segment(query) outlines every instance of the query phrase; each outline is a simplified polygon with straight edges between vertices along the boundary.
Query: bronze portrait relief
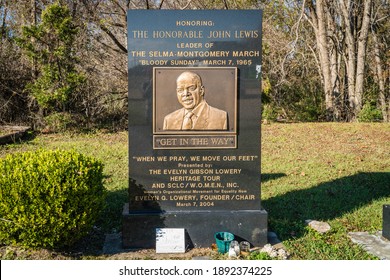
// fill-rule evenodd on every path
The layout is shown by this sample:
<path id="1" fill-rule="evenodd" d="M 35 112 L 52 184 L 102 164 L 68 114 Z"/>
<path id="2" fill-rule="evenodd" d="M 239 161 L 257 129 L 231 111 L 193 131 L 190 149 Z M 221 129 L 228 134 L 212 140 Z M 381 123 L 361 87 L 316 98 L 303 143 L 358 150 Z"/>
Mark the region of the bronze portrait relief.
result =
<path id="1" fill-rule="evenodd" d="M 236 135 L 237 129 L 237 69 L 233 67 L 153 67 L 153 135 L 208 135 L 225 134 Z"/>
<path id="2" fill-rule="evenodd" d="M 209 105 L 205 98 L 205 88 L 199 75 L 190 71 L 185 71 L 179 75 L 176 81 L 176 88 L 177 100 L 183 107 L 165 116 L 164 119 L 163 130 L 228 130 L 228 115 L 226 111 L 218 109 Z"/>

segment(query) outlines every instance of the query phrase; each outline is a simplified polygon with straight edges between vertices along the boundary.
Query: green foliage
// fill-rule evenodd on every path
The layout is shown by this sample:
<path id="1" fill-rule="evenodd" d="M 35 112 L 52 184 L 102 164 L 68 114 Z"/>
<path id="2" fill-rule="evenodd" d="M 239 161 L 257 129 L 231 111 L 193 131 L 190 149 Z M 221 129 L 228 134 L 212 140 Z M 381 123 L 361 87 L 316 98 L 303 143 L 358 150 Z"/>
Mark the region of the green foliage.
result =
<path id="1" fill-rule="evenodd" d="M 292 86 L 286 86 L 282 87 L 281 92 L 283 97 L 281 101 L 279 102 L 281 106 L 286 114 L 286 118 L 290 120 L 297 121 L 320 121 L 324 114 L 323 109 L 323 99 L 321 93 L 317 84 L 308 81 L 303 83 Z"/>
<path id="2" fill-rule="evenodd" d="M 377 108 L 369 102 L 367 103 L 365 103 L 361 111 L 359 112 L 358 117 L 359 122 L 378 122 L 382 120 L 383 120 L 382 112 Z"/>
<path id="3" fill-rule="evenodd" d="M 53 151 L 37 150 L 39 151 L 11 154 L 0 160 L 0 210 L 0 242 L 6 244 L 17 244 L 28 247 L 35 247 L 56 248 L 71 245 L 87 233 L 95 222 L 104 205 L 105 195 L 103 184 L 103 164 L 99 161 L 73 151 L 57 150 Z"/>
<path id="4" fill-rule="evenodd" d="M 42 13 L 42 19 L 41 23 L 35 26 L 23 26 L 21 35 L 16 41 L 37 68 L 38 76 L 35 80 L 26 87 L 28 91 L 37 102 L 41 109 L 44 109 L 47 115 L 53 112 L 64 112 L 71 109 L 77 94 L 81 89 L 86 80 L 85 76 L 77 70 L 77 64 L 79 60 L 76 54 L 76 41 L 79 30 L 73 23 L 69 9 L 56 3 L 47 7 Z"/>
<path id="5" fill-rule="evenodd" d="M 332 224 L 332 230 L 326 233 L 322 234 L 308 227 L 305 228 L 304 235 L 298 240 L 284 242 L 288 247 L 292 249 L 293 253 L 293 258 L 298 259 L 303 258 L 307 260 L 319 260 L 346 259 L 344 260 L 353 259 L 378 259 L 375 257 L 370 255 L 357 245 L 352 243 L 343 228 L 336 222 Z"/>
<path id="6" fill-rule="evenodd" d="M 271 120 L 275 119 L 278 116 L 283 119 L 291 121 L 297 121 L 301 122 L 306 121 L 318 121 L 322 120 L 325 114 L 324 109 L 324 99 L 320 83 L 313 79 L 311 81 L 307 75 L 304 82 L 300 78 L 292 80 L 288 83 L 284 84 L 279 83 L 280 78 L 277 74 L 273 76 L 265 77 L 262 82 L 262 101 L 264 105 L 262 115 L 262 117 Z"/>
<path id="7" fill-rule="evenodd" d="M 47 128 L 51 131 L 60 132 L 64 132 L 71 127 L 76 126 L 76 124 L 71 114 L 64 112 L 66 113 L 54 113 L 44 118 L 47 124 Z"/>
<path id="8" fill-rule="evenodd" d="M 273 260 L 273 258 L 271 257 L 265 252 L 256 251 L 256 252 L 250 254 L 248 258 L 250 260 Z"/>
<path id="9" fill-rule="evenodd" d="M 264 104 L 262 111 L 262 119 L 265 119 L 269 121 L 275 121 L 277 118 L 277 113 L 273 106 L 272 106 L 269 104 Z"/>

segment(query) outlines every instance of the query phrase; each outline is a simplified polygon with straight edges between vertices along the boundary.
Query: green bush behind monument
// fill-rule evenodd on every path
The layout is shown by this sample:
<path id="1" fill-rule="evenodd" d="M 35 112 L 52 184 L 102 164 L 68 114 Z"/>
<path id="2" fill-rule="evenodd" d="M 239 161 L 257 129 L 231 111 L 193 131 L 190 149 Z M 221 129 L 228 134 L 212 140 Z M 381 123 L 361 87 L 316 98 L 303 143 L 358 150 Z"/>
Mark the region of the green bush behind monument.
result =
<path id="1" fill-rule="evenodd" d="M 100 161 L 73 151 L 56 150 L 52 151 L 39 150 L 34 152 L 26 152 L 9 155 L 0 160 L 0 243 L 7 244 L 17 244 L 28 247 L 58 248 L 71 245 L 81 238 L 90 230 L 104 205 L 105 197 L 105 190 L 103 186 L 103 165 Z"/>

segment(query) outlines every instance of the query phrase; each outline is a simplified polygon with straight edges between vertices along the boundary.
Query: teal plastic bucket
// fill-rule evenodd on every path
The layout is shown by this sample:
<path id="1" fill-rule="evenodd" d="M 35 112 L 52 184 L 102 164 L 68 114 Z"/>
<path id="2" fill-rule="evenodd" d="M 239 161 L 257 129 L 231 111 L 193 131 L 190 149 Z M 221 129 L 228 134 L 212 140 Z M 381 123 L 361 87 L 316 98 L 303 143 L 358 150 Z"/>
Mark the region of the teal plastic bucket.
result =
<path id="1" fill-rule="evenodd" d="M 226 232 L 217 232 L 214 237 L 215 237 L 217 248 L 219 253 L 225 254 L 226 253 L 229 251 L 230 243 L 234 240 L 234 236 L 232 233 Z"/>

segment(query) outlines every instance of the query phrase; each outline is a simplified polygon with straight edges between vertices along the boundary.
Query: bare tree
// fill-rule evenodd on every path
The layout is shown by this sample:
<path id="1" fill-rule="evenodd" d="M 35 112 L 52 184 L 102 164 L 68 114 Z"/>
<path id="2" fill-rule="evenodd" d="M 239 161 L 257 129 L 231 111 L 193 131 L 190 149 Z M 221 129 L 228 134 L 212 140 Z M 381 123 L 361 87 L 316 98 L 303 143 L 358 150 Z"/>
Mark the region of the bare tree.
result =
<path id="1" fill-rule="evenodd" d="M 364 81 L 366 74 L 365 68 L 368 39 L 370 27 L 370 15 L 372 7 L 372 0 L 348 1 L 330 1 L 319 0 L 315 1 L 303 1 L 302 4 L 308 7 L 306 17 L 312 25 L 317 40 L 316 44 L 323 82 L 326 102 L 327 116 L 328 120 L 340 119 L 340 111 L 337 110 L 338 100 L 343 99 L 349 101 L 349 111 L 347 115 L 347 119 L 356 119 L 363 105 Z M 347 89 L 347 94 L 345 98 L 341 98 L 340 92 L 343 92 L 343 87 Z M 340 83 L 343 75 L 342 70 L 345 69 L 346 80 L 344 78 L 344 85 Z"/>
<path id="2" fill-rule="evenodd" d="M 390 40 L 388 34 L 388 28 L 390 28 L 390 3 L 387 1 L 374 1 L 372 16 L 371 32 L 372 42 L 372 51 L 371 55 L 373 56 L 371 65 L 375 74 L 376 81 L 379 89 L 378 98 L 379 106 L 383 116 L 384 121 L 390 122 L 390 53 L 388 52 Z"/>

